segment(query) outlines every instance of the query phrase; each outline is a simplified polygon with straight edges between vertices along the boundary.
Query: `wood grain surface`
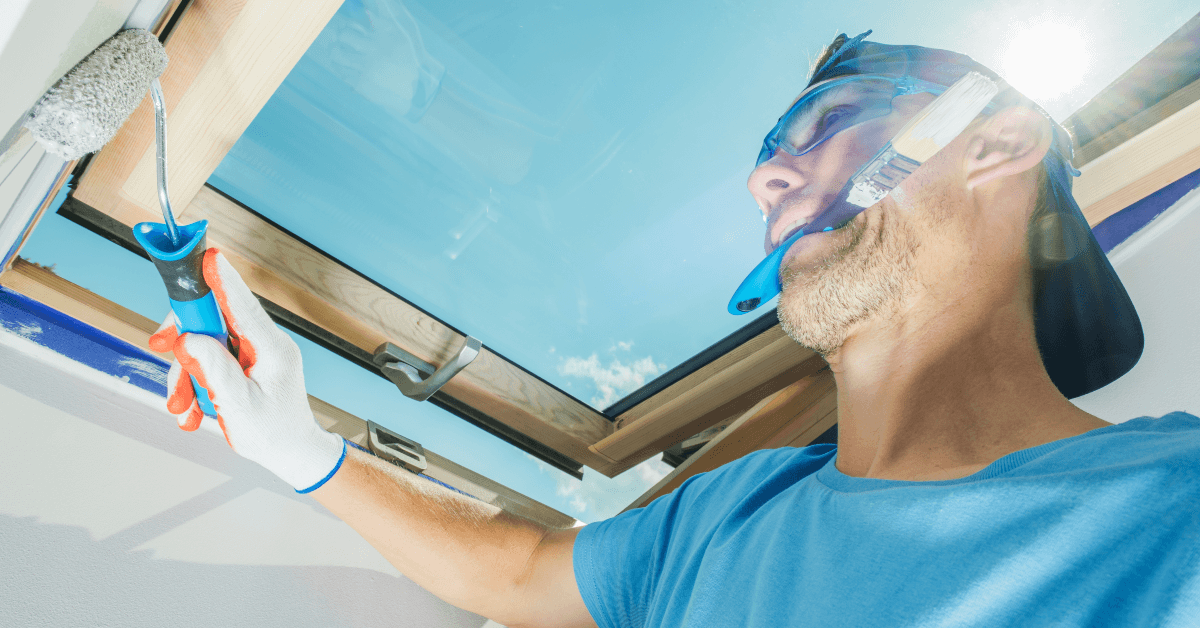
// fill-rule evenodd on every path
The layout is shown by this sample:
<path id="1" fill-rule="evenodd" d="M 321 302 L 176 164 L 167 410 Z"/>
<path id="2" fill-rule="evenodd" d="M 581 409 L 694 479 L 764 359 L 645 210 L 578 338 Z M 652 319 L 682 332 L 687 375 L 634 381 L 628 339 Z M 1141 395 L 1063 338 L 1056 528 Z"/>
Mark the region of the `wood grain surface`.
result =
<path id="1" fill-rule="evenodd" d="M 1077 168 L 1083 166 L 1185 108 L 1200 99 L 1200 80 L 1196 80 L 1149 107 L 1140 111 L 1117 126 L 1097 136 L 1089 142 L 1076 149 L 1074 162 Z"/>
<path id="2" fill-rule="evenodd" d="M 186 214 L 185 208 L 340 6 L 342 0 L 194 0 L 182 15 L 166 45 L 170 64 L 160 79 L 166 104 L 170 198 L 180 217 Z M 78 186 L 77 198 L 121 220 L 119 198 L 145 209 L 157 209 L 153 108 L 147 96 L 110 145 L 98 154 Z"/>
<path id="3" fill-rule="evenodd" d="M 135 346 L 168 361 L 173 361 L 174 355 L 150 351 L 146 343 L 150 335 L 157 331 L 158 323 L 60 277 L 49 270 L 17 257 L 9 269 L 0 274 L 0 285 L 20 293 L 87 324 L 102 330 Z"/>
<path id="4" fill-rule="evenodd" d="M 625 510 L 641 507 L 679 487 L 686 479 L 696 474 L 716 469 L 753 451 L 762 449 L 779 434 L 790 435 L 794 443 L 796 435 L 811 433 L 810 441 L 823 431 L 815 431 L 829 421 L 830 412 L 836 413 L 837 393 L 833 375 L 828 369 L 822 369 L 765 397 L 650 489 L 628 506 Z"/>
<path id="5" fill-rule="evenodd" d="M 614 433 L 592 446 L 594 451 L 626 465 L 636 463 L 733 415 L 739 414 L 770 394 L 826 366 L 824 360 L 813 352 L 798 345 L 777 325 L 667 389 L 661 401 L 657 395 L 621 416 L 626 419 Z"/>
<path id="6" fill-rule="evenodd" d="M 1074 195 L 1090 225 L 1094 226 L 1110 216 L 1182 177 L 1200 168 L 1200 102 L 1195 102 L 1080 168 L 1081 174 L 1074 184 Z"/>
<path id="7" fill-rule="evenodd" d="M 210 245 L 221 249 L 243 276 L 253 291 L 371 354 L 383 342 L 392 342 L 433 365 L 445 364 L 462 344 L 463 337 L 420 310 L 246 211 L 211 188 L 204 187 L 189 208 L 192 220 L 210 220 Z M 568 456 L 600 471 L 610 467 L 613 461 L 588 451 L 588 446 L 612 432 L 612 423 L 595 411 L 487 350 L 486 345 L 478 358 L 442 388 L 445 393 Z"/>

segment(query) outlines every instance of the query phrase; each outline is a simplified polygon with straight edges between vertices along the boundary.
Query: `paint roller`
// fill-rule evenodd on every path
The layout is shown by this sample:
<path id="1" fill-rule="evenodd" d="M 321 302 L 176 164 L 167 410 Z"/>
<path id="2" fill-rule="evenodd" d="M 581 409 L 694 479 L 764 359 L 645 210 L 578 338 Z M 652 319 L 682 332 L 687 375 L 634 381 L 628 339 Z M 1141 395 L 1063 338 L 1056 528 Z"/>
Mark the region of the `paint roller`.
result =
<path id="1" fill-rule="evenodd" d="M 98 150 L 114 136 L 150 90 L 155 113 L 157 184 L 164 223 L 144 222 L 133 227 L 134 236 L 158 269 L 166 287 L 177 330 L 181 333 L 201 333 L 228 343 L 227 329 L 214 296 L 204 279 L 201 268 L 208 224 L 206 220 L 182 226 L 176 224 L 167 193 L 167 168 L 165 126 L 166 111 L 158 76 L 165 70 L 168 60 L 164 47 L 153 34 L 143 29 L 130 29 L 118 32 L 77 65 L 53 86 L 34 107 L 24 125 L 46 150 L 69 161 Z M 206 415 L 215 416 L 216 412 L 209 395 L 193 378 L 199 406 Z"/>

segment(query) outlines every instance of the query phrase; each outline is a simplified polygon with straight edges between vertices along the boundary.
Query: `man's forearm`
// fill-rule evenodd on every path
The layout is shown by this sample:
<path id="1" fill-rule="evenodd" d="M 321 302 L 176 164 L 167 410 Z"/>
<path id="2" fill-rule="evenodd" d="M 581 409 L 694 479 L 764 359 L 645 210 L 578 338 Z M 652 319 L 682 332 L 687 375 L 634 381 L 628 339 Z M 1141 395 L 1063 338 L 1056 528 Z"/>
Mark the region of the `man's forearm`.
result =
<path id="1" fill-rule="evenodd" d="M 492 505 L 463 496 L 350 447 L 343 465 L 334 476 L 311 495 L 336 515 L 353 527 L 404 575 L 447 602 L 501 622 L 520 612 L 520 583 L 536 547 L 549 530 L 544 526 L 505 512 Z"/>
<path id="2" fill-rule="evenodd" d="M 233 450 L 268 469 L 298 490 L 315 490 L 310 494 L 350 525 L 406 576 L 450 603 L 509 625 L 544 625 L 545 608 L 555 606 L 530 597 L 538 593 L 568 600 L 567 614 L 590 619 L 570 576 L 571 529 L 553 535 L 547 528 L 426 481 L 352 448 L 347 452 L 341 438 L 321 429 L 313 416 L 305 390 L 300 350 L 293 340 L 275 325 L 239 274 L 216 249 L 209 249 L 203 256 L 202 272 L 231 331 L 239 340 L 235 357 L 224 343 L 200 334 L 178 334 L 172 317 L 166 320 L 149 343 L 158 351 L 172 350 L 178 358 L 168 375 L 168 408 L 179 417 L 182 429 L 196 430 L 202 416 L 191 380 L 198 382 L 221 400 L 221 430 Z M 531 558 L 548 556 L 553 570 L 532 569 Z"/>

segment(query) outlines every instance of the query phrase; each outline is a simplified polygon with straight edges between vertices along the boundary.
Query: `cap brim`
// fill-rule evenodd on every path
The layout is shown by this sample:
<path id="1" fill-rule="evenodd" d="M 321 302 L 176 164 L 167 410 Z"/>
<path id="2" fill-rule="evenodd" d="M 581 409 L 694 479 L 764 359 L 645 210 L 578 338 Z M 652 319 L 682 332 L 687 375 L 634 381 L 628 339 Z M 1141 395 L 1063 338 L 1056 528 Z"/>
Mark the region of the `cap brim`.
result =
<path id="1" fill-rule="evenodd" d="M 1034 245 L 1034 298 L 1036 335 L 1043 362 L 1050 377 L 1065 397 L 1074 398 L 1102 388 L 1127 373 L 1139 360 L 1145 344 L 1140 320 L 1131 299 L 1068 190 L 1064 200 L 1060 186 L 1052 184 L 1055 194 L 1052 222 L 1056 222 L 1050 261 L 1038 257 L 1039 248 Z M 1055 261 L 1056 252 L 1069 259 Z"/>

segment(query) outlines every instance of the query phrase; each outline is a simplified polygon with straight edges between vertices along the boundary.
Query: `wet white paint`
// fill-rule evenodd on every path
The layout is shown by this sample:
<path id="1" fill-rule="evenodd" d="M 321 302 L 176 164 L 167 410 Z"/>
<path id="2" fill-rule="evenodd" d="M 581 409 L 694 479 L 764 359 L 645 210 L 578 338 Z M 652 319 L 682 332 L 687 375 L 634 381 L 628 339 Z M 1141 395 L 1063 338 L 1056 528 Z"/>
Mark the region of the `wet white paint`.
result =
<path id="1" fill-rule="evenodd" d="M 130 357 L 123 357 L 118 362 L 119 365 L 133 370 L 136 375 L 153 382 L 166 386 L 168 370 L 160 365 L 153 362 L 138 359 Z"/>
<path id="2" fill-rule="evenodd" d="M 33 340 L 43 333 L 43 329 L 38 323 L 16 322 L 12 322 L 4 321 L 4 327 L 16 335 L 26 339 Z"/>

